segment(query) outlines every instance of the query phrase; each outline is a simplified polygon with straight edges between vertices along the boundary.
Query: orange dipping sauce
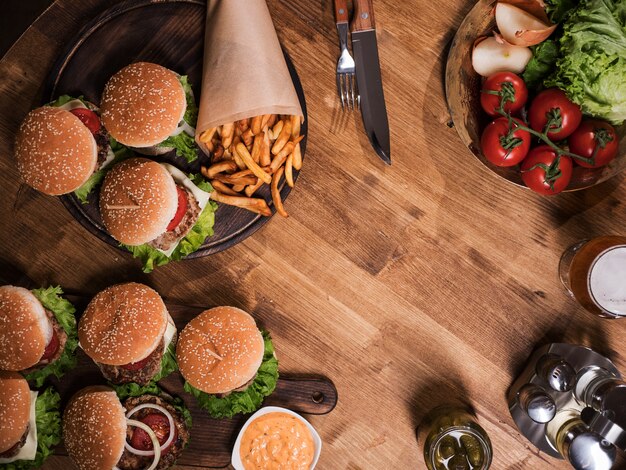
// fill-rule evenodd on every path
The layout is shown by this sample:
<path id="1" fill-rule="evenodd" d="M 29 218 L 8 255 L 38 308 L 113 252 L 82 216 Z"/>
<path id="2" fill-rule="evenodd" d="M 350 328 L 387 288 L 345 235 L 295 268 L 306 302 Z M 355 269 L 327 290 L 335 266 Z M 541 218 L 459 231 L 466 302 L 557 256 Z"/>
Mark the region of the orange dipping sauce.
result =
<path id="1" fill-rule="evenodd" d="M 246 429 L 242 437 L 240 448 L 240 458 L 246 470 L 308 470 L 313 461 L 315 448 L 313 438 L 307 426 L 299 419 L 289 414 L 282 412 L 271 412 L 254 419 Z"/>

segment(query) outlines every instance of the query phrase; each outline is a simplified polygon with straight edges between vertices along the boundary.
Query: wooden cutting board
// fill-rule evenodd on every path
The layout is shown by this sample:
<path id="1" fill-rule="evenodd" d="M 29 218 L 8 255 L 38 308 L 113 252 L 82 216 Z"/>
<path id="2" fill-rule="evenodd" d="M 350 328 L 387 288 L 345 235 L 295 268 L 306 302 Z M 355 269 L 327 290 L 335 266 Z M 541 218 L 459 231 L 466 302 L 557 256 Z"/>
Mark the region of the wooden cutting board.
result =
<path id="1" fill-rule="evenodd" d="M 206 412 L 197 406 L 194 397 L 183 391 L 183 379 L 179 373 L 175 372 L 159 382 L 159 386 L 168 393 L 181 397 L 191 412 L 193 419 L 190 442 L 177 463 L 193 467 L 223 468 L 229 465 L 233 446 L 238 433 L 248 416 L 240 415 L 231 419 L 216 420 L 211 418 Z M 282 371 L 275 392 L 265 400 L 264 405 L 281 406 L 303 414 L 322 415 L 331 412 L 337 404 L 338 396 L 336 388 L 330 379 L 320 376 L 290 375 Z M 106 383 L 95 364 L 79 347 L 77 351 L 78 363 L 77 367 L 59 379 L 54 378 L 49 381 L 60 393 L 62 400 L 62 410 L 75 392 L 87 386 Z M 208 307 L 189 306 L 173 304 L 166 301 L 167 308 L 179 331 L 194 317 Z M 20 285 L 34 289 L 34 284 L 24 277 L 11 276 L 7 279 L 5 275 L 0 275 L 0 283 Z M 82 296 L 74 295 L 64 296 L 73 303 L 77 310 L 79 318 L 90 299 Z M 62 445 L 55 450 L 56 455 L 67 455 Z M 280 369 L 280 351 L 276 351 Z"/>

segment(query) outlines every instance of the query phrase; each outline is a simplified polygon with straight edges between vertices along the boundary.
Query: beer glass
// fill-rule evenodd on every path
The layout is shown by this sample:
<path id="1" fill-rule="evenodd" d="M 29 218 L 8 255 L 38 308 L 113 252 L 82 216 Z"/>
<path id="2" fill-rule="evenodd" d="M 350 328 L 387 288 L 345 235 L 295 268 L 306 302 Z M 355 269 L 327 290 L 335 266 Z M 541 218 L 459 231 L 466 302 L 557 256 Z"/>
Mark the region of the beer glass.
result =
<path id="1" fill-rule="evenodd" d="M 626 236 L 603 236 L 588 240 L 582 241 L 572 246 L 562 255 L 559 265 L 559 276 L 568 293 L 580 303 L 587 310 L 599 316 L 606 318 L 619 318 L 626 317 Z"/>

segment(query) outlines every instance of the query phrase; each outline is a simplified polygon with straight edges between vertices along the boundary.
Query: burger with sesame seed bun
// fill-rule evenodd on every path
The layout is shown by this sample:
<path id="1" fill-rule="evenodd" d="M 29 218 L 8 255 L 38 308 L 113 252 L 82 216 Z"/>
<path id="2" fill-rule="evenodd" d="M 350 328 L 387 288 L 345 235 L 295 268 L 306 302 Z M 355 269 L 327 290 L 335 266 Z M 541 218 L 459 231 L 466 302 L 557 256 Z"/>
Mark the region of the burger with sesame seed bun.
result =
<path id="1" fill-rule="evenodd" d="M 253 318 L 242 310 L 232 307 L 217 307 L 203 312 L 189 322 L 181 332 L 176 353 L 181 374 L 185 380 L 184 389 L 195 396 L 199 405 L 215 418 L 229 418 L 239 413 L 252 413 L 260 407 L 264 398 L 274 391 L 278 378 L 278 365 L 270 335 L 267 331 L 259 331 Z"/>
<path id="2" fill-rule="evenodd" d="M 197 159 L 198 153 L 194 138 L 197 115 L 197 109 L 191 88 L 186 78 L 160 65 L 146 62 L 138 62 L 126 66 L 111 77 L 105 86 L 101 101 L 102 119 L 105 126 L 117 141 L 141 153 L 149 155 L 159 155 L 175 149 L 177 154 L 191 162 Z"/>
<path id="3" fill-rule="evenodd" d="M 98 293 L 89 303 L 78 324 L 78 336 L 81 348 L 97 365 L 106 379 L 115 385 L 127 384 L 122 388 L 129 393 L 136 393 L 140 388 L 163 378 L 178 369 L 175 359 L 176 327 L 159 294 L 147 286 L 137 283 L 116 284 Z"/>
<path id="4" fill-rule="evenodd" d="M 19 373 L 7 371 L 0 371 L 0 468 L 5 468 L 18 470 L 41 467 L 46 459 L 53 451 L 53 447 L 61 442 L 61 428 L 59 407 L 60 396 L 51 386 L 41 393 L 30 390 L 28 383 Z"/>
<path id="5" fill-rule="evenodd" d="M 59 377 L 76 365 L 75 350 L 78 343 L 76 326 L 75 309 L 72 304 L 61 296 L 63 292 L 59 286 L 30 290 L 20 287 L 6 285 L 0 287 L 0 370 L 20 372 L 37 387 L 42 386 L 46 378 L 51 375 Z"/>
<path id="6" fill-rule="evenodd" d="M 63 435 L 65 446 L 69 454 L 80 470 L 108 470 L 115 468 L 122 470 L 162 470 L 172 467 L 188 443 L 190 435 L 191 416 L 181 399 L 171 397 L 154 385 L 154 393 L 133 397 L 119 396 L 113 389 L 103 386 L 92 386 L 81 390 L 72 397 L 63 415 Z"/>
<path id="7" fill-rule="evenodd" d="M 81 202 L 87 202 L 88 193 L 103 180 L 105 169 L 112 164 L 128 156 L 128 151 L 109 137 L 108 133 L 101 123 L 97 106 L 83 99 L 64 95 L 47 105 L 31 111 L 24 120 L 18 132 L 15 147 L 15 156 L 20 174 L 25 183 L 44 194 L 53 195 L 61 195 L 74 192 Z"/>
<path id="8" fill-rule="evenodd" d="M 142 259 L 144 272 L 150 272 L 157 266 L 163 265 L 172 260 L 179 260 L 199 249 L 207 237 L 213 234 L 214 215 L 217 205 L 209 199 L 212 189 L 211 185 L 199 175 L 187 175 L 170 164 L 160 163 L 143 158 L 131 158 L 120 163 L 111 169 L 106 176 L 101 189 L 99 203 L 102 220 L 109 233 L 136 257 Z"/>

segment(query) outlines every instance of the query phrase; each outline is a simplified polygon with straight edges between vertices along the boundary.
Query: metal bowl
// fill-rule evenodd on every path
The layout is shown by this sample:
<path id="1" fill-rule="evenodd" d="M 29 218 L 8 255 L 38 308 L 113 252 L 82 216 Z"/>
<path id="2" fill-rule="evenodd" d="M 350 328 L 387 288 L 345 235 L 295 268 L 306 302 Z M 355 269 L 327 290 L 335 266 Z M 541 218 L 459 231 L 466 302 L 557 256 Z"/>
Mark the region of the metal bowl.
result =
<path id="1" fill-rule="evenodd" d="M 448 56 L 445 79 L 447 103 L 453 123 L 462 141 L 481 162 L 494 173 L 512 183 L 524 187 L 518 167 L 498 167 L 489 162 L 482 153 L 480 147 L 480 137 L 484 128 L 492 120 L 481 108 L 479 96 L 482 78 L 474 71 L 471 61 L 471 53 L 474 42 L 479 36 L 488 35 L 496 28 L 495 19 L 492 13 L 496 0 L 479 0 L 462 22 L 454 38 Z M 620 142 L 618 156 L 607 166 L 595 169 L 589 169 L 575 165 L 571 181 L 566 191 L 574 191 L 590 187 L 605 181 L 626 168 L 626 124 L 616 128 Z"/>

